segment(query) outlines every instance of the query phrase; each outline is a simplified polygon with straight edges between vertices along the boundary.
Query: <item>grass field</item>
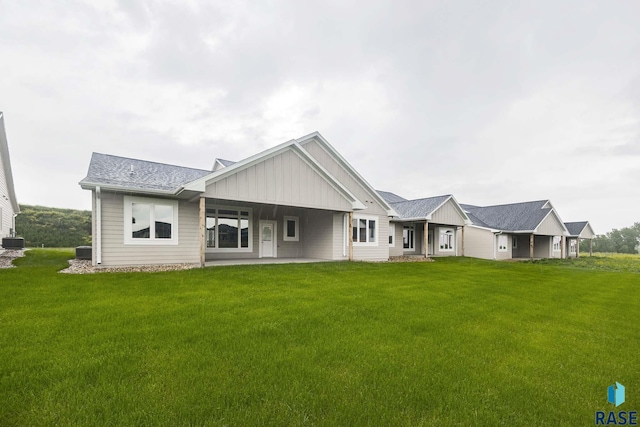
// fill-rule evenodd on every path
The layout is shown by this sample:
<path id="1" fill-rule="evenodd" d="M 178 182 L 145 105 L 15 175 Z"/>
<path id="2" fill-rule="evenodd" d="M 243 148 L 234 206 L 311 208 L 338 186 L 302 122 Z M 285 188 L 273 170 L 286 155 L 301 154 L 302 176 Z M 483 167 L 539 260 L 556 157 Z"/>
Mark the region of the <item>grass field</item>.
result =
<path id="1" fill-rule="evenodd" d="M 595 410 L 640 410 L 640 275 L 637 269 L 623 267 L 639 261 L 613 258 L 608 268 L 591 268 L 585 261 L 550 263 L 501 263 L 463 258 L 440 259 L 431 263 L 333 263 L 223 267 L 164 273 L 118 273 L 75 276 L 56 273 L 73 253 L 66 251 L 31 250 L 13 269 L 0 270 L 0 425 L 165 425 L 246 425 L 551 426 L 593 426 Z M 617 381 L 626 386 L 626 402 L 617 409 L 607 402 L 607 387 Z"/>

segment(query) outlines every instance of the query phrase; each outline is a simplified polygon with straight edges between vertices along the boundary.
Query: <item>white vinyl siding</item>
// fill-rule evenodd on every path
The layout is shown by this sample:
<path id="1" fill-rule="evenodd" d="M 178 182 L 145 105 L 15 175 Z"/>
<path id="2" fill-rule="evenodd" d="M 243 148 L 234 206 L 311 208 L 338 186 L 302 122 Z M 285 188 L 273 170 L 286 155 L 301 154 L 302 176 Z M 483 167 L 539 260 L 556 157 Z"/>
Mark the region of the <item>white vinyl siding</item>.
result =
<path id="1" fill-rule="evenodd" d="M 283 216 L 283 241 L 299 241 L 299 218 L 292 216 Z"/>
<path id="2" fill-rule="evenodd" d="M 395 241 L 396 243 L 395 234 L 395 224 L 390 223 L 389 226 L 389 246 L 391 247 L 395 247 Z"/>
<path id="3" fill-rule="evenodd" d="M 429 221 L 433 223 L 443 224 L 453 226 L 461 226 L 465 225 L 465 220 L 462 214 L 458 208 L 457 210 L 454 200 L 450 199 L 441 206 L 435 211 L 433 212 Z"/>
<path id="4" fill-rule="evenodd" d="M 503 234 L 504 235 L 498 235 L 498 252 L 507 252 L 508 248 L 508 236 Z"/>

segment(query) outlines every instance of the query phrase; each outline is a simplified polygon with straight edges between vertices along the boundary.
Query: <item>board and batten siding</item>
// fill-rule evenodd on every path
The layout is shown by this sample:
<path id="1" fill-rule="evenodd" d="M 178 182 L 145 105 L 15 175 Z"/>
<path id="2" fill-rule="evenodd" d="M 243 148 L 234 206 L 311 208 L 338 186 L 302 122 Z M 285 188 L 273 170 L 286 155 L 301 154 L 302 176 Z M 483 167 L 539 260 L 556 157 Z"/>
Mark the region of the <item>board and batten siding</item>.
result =
<path id="1" fill-rule="evenodd" d="M 563 225 L 558 219 L 554 212 L 551 212 L 542 222 L 538 227 L 536 231 L 536 234 L 551 236 L 561 236 L 564 234 L 564 230 Z"/>
<path id="2" fill-rule="evenodd" d="M 225 199 L 240 201 L 304 207 L 320 209 L 327 209 L 346 212 L 352 209 L 352 204 L 335 188 L 294 151 L 287 150 L 246 168 L 238 171 L 217 181 L 207 184 L 204 196 L 208 198 Z"/>
<path id="3" fill-rule="evenodd" d="M 101 192 L 102 216 L 101 220 L 102 252 L 102 267 L 113 266 L 142 265 L 159 264 L 188 263 L 199 263 L 199 210 L 198 203 L 190 203 L 183 201 L 179 201 L 178 208 L 178 244 L 166 245 L 148 245 L 124 244 L 124 195 L 117 193 Z M 149 198 L 150 201 L 159 200 L 156 198 Z"/>
<path id="4" fill-rule="evenodd" d="M 455 206 L 454 202 L 450 199 L 434 212 L 431 216 L 429 222 L 434 223 L 446 225 L 450 225 L 461 226 L 465 225 L 465 220 L 458 209 Z"/>
<path id="5" fill-rule="evenodd" d="M 0 238 L 7 237 L 10 235 L 10 229 L 14 227 L 13 220 L 13 216 L 14 214 L 13 207 L 9 198 L 8 185 L 6 181 L 3 163 L 0 158 Z M 7 197 L 2 197 L 4 195 Z"/>

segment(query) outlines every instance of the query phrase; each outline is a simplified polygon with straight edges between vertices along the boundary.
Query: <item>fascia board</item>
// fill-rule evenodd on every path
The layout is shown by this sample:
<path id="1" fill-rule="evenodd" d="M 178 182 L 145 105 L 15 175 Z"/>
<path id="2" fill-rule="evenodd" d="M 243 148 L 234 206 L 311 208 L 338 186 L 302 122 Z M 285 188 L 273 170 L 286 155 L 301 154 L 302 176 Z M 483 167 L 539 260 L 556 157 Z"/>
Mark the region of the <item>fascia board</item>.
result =
<path id="1" fill-rule="evenodd" d="M 361 185 L 365 187 L 378 202 L 387 212 L 388 216 L 398 216 L 397 212 L 380 196 L 377 192 L 340 154 L 318 131 L 312 133 L 297 139 L 297 142 L 301 145 L 313 139 L 315 139 L 321 142 L 321 146 L 333 156 L 343 168 L 355 178 Z"/>
<path id="2" fill-rule="evenodd" d="M 79 184 L 83 190 L 93 190 L 97 187 L 101 187 L 101 190 L 117 192 L 123 192 L 139 194 L 148 194 L 168 196 L 174 196 L 178 193 L 176 191 L 166 190 L 162 190 L 144 189 L 121 186 L 110 184 L 95 183 L 91 182 L 81 181 Z"/>
<path id="3" fill-rule="evenodd" d="M 487 227 L 479 226 L 480 225 L 469 224 L 468 226 L 470 227 L 489 231 L 493 233 L 504 232 L 503 230 L 500 230 Z"/>

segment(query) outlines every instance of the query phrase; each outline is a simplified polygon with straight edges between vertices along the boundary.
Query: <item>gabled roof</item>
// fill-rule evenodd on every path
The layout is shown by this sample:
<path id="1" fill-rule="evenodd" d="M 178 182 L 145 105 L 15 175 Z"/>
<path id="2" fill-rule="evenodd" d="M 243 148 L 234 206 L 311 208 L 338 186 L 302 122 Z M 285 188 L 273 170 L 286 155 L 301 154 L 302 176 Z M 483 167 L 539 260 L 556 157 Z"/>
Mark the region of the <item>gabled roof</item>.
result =
<path id="1" fill-rule="evenodd" d="M 378 190 L 376 190 L 379 195 L 386 201 L 389 203 L 393 203 L 406 201 L 408 200 L 394 193 Z"/>
<path id="2" fill-rule="evenodd" d="M 8 194 L 7 196 L 12 206 L 13 210 L 16 214 L 20 212 L 19 205 L 16 197 L 12 172 L 9 153 L 6 133 L 4 123 L 4 117 L 2 112 L 0 112 L 0 161 L 2 162 Z"/>
<path id="3" fill-rule="evenodd" d="M 207 175 L 210 171 L 122 157 L 93 152 L 87 176 L 79 182 L 83 189 L 91 189 L 99 186 L 113 189 L 164 194 L 175 194 L 186 184 Z"/>
<path id="4" fill-rule="evenodd" d="M 235 161 L 226 160 L 224 159 L 216 158 L 214 161 L 213 168 L 212 166 L 212 171 L 216 171 L 223 168 L 230 166 L 236 163 Z"/>
<path id="5" fill-rule="evenodd" d="M 468 216 L 452 195 L 441 195 L 443 196 L 438 196 L 413 200 L 408 200 L 391 203 L 391 205 L 398 214 L 398 219 L 403 220 L 431 220 L 432 215 L 441 207 L 446 203 L 451 200 L 456 209 L 465 222 L 469 222 Z"/>
<path id="6" fill-rule="evenodd" d="M 296 142 L 302 146 L 311 140 L 315 140 L 319 142 L 322 147 L 329 152 L 334 159 L 362 186 L 366 189 L 387 212 L 388 216 L 397 216 L 397 214 L 387 201 L 383 198 L 377 192 L 342 156 L 320 133 L 316 131 L 307 135 L 297 139 Z"/>
<path id="7" fill-rule="evenodd" d="M 481 207 L 472 205 L 464 204 L 461 205 L 475 226 L 483 227 L 501 231 L 524 232 L 535 232 L 538 227 L 550 214 L 554 214 L 559 218 L 549 200 L 534 201 Z"/>
<path id="8" fill-rule="evenodd" d="M 565 222 L 564 224 L 567 229 L 569 233 L 569 236 L 574 237 L 579 237 L 582 233 L 587 227 L 591 228 L 592 233 L 595 234 L 588 221 L 583 221 L 579 222 Z"/>

